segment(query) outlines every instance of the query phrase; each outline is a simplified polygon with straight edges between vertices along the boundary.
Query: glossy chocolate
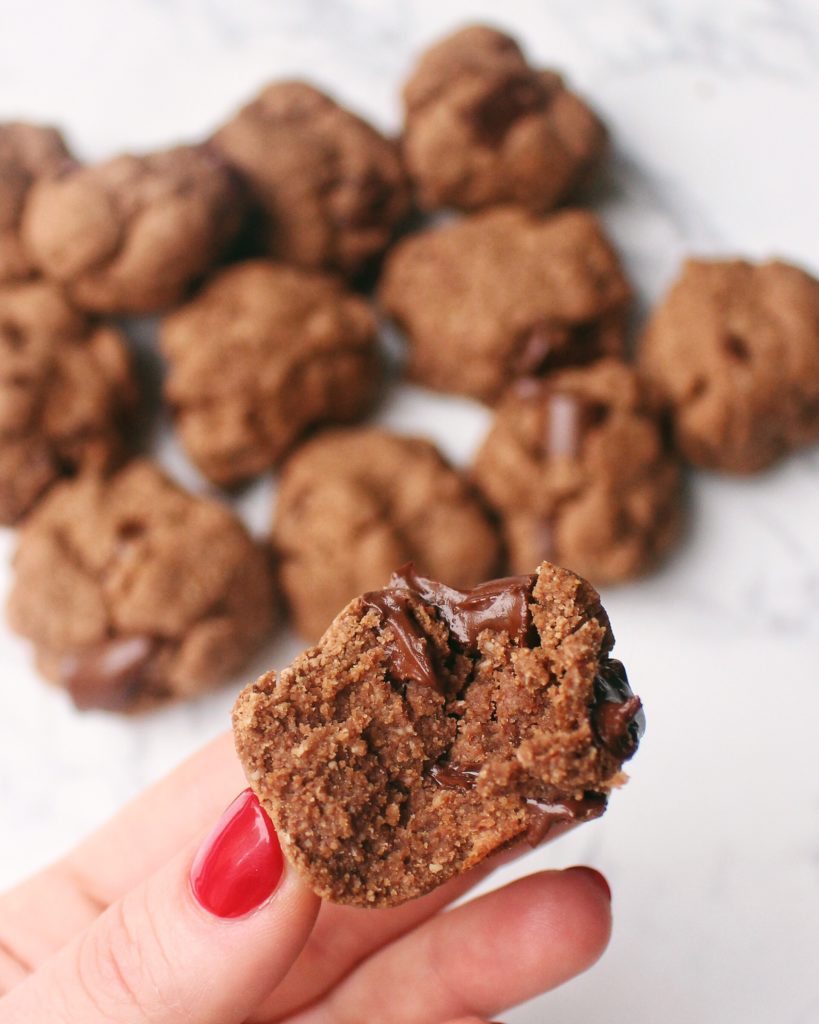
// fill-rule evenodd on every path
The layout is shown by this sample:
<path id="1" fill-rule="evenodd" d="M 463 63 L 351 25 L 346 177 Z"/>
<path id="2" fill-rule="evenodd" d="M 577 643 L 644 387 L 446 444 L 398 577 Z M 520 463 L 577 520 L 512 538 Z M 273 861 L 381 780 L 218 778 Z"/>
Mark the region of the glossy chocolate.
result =
<path id="1" fill-rule="evenodd" d="M 538 641 L 532 622 L 529 604 L 535 577 L 531 576 L 511 577 L 487 582 L 467 591 L 461 591 L 419 576 L 409 563 L 394 574 L 387 588 L 362 595 L 365 605 L 378 609 L 384 622 L 392 626 L 393 640 L 387 649 L 390 661 L 390 674 L 399 681 L 413 681 L 426 686 L 441 688 L 429 639 L 413 614 L 412 601 L 419 600 L 436 609 L 457 642 L 467 651 L 475 648 L 480 634 L 485 629 L 507 632 L 513 643 L 535 645 Z"/>
<path id="2" fill-rule="evenodd" d="M 419 576 L 411 564 L 404 567 L 392 577 L 390 588 L 400 587 L 420 597 L 424 602 L 437 608 L 453 635 L 465 649 L 474 648 L 482 631 L 486 629 L 507 633 L 513 642 L 521 645 L 531 640 L 532 619 L 529 604 L 535 580 L 534 576 L 507 577 L 486 582 L 464 592 Z"/>
<path id="3" fill-rule="evenodd" d="M 439 680 L 434 666 L 431 647 L 428 638 L 414 617 L 411 604 L 411 595 L 408 590 L 391 587 L 363 595 L 364 602 L 380 612 L 383 622 L 391 626 L 393 639 L 386 649 L 388 654 L 390 675 L 398 681 L 415 682 L 428 687 L 439 688 Z"/>
<path id="4" fill-rule="evenodd" d="M 633 755 L 645 730 L 645 717 L 640 699 L 634 695 L 630 687 L 625 669 L 621 662 L 615 659 L 608 659 L 599 666 L 594 686 L 595 700 L 591 713 L 592 725 L 602 746 L 618 759 L 625 760 Z"/>
<path id="5" fill-rule="evenodd" d="M 606 809 L 607 797 L 603 794 L 588 792 L 579 799 L 562 801 L 553 803 L 531 799 L 526 801 L 529 817 L 529 825 L 523 838 L 532 848 L 541 843 L 556 824 L 591 820 L 602 815 Z"/>
<path id="6" fill-rule="evenodd" d="M 156 643 L 151 637 L 143 635 L 132 635 L 112 640 L 74 655 L 63 657 L 59 669 L 59 681 L 68 691 L 79 709 L 96 708 L 110 710 L 124 710 L 133 704 L 140 692 L 146 670 L 156 650 Z"/>
<path id="7" fill-rule="evenodd" d="M 447 789 L 459 789 L 466 790 L 474 788 L 475 783 L 481 769 L 481 765 L 468 763 L 463 765 L 445 763 L 433 765 L 429 772 L 429 776 L 439 787 Z"/>

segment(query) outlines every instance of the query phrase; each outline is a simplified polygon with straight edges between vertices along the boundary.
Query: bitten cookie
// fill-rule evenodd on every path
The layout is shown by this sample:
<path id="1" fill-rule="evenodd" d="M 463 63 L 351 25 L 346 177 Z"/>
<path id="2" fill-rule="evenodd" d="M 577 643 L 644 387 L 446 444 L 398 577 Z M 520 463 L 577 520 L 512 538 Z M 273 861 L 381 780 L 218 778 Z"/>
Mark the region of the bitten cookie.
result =
<path id="1" fill-rule="evenodd" d="M 274 465 L 307 430 L 325 423 L 354 421 L 366 412 L 374 400 L 381 378 L 374 316 L 365 301 L 347 292 L 336 278 L 264 261 L 251 261 L 228 268 L 214 277 L 192 301 L 168 316 L 161 329 L 162 349 L 170 364 L 165 393 L 174 410 L 181 439 L 192 459 L 207 477 L 219 485 L 234 485 Z"/>
<path id="2" fill-rule="evenodd" d="M 21 241 L 20 226 L 26 200 L 32 185 L 40 178 L 55 174 L 71 158 L 60 132 L 53 128 L 17 122 L 0 124 L 0 283 L 23 279 L 32 275 L 36 271 Z"/>
<path id="3" fill-rule="evenodd" d="M 682 517 L 679 464 L 665 442 L 656 407 L 649 399 L 635 371 L 617 360 L 604 360 L 588 367 L 565 370 L 543 381 L 522 381 L 512 388 L 499 406 L 489 433 L 475 459 L 474 479 L 502 521 L 510 564 L 515 572 L 545 558 L 570 568 L 600 584 L 625 580 L 643 574 L 653 567 L 679 537 Z"/>
<path id="4" fill-rule="evenodd" d="M 222 681 L 239 669 L 272 628 L 275 613 L 268 555 L 253 542 L 235 516 L 219 502 L 196 497 L 181 490 L 149 462 L 137 460 L 106 480 L 90 475 L 55 488 L 23 528 L 14 562 L 16 574 L 7 610 L 12 627 L 33 642 L 39 671 L 66 689 L 79 709 L 140 710 L 165 699 L 191 696 Z"/>
<path id="5" fill-rule="evenodd" d="M 500 203 L 515 203 L 541 213 L 556 206 L 587 180 L 606 150 L 606 130 L 591 109 L 567 88 L 561 76 L 553 71 L 537 71 L 529 66 L 517 43 L 510 37 L 489 27 L 477 25 L 462 29 L 426 51 L 404 89 L 405 119 L 402 151 L 421 206 L 427 209 L 447 206 L 470 210 Z"/>
<path id="6" fill-rule="evenodd" d="M 489 211 L 421 232 L 400 242 L 389 255 L 379 293 L 384 307 L 408 336 L 410 375 L 433 389 L 464 394 L 487 401 L 495 401 L 509 383 L 516 378 L 543 374 L 559 366 L 588 362 L 603 355 L 619 355 L 623 349 L 624 321 L 631 293 L 619 262 L 597 219 L 590 213 L 573 209 L 542 219 L 514 209 Z"/>
<path id="7" fill-rule="evenodd" d="M 359 596 L 338 616 L 318 646 L 305 651 L 278 679 L 271 671 L 241 692 L 234 709 L 235 744 L 249 783 L 271 817 L 290 860 L 318 895 L 335 902 L 367 907 L 390 906 L 420 896 L 517 839 L 538 843 L 555 823 L 580 821 L 603 814 L 610 789 L 625 782 L 621 764 L 635 753 L 643 725 L 640 700 L 630 692 L 624 667 L 610 657 L 614 636 L 594 588 L 569 572 L 544 563 L 536 574 L 492 581 L 465 593 L 421 577 L 409 565 L 395 575 L 387 588 Z"/>
<path id="8" fill-rule="evenodd" d="M 22 236 L 33 261 L 42 273 L 64 285 L 77 305 L 95 312 L 134 313 L 160 310 L 182 298 L 189 286 L 222 256 L 241 225 L 245 200 L 239 181 L 219 155 L 205 147 L 182 146 L 144 156 L 123 155 L 96 166 L 72 166 L 57 176 L 33 186 L 23 219 Z"/>
<path id="9" fill-rule="evenodd" d="M 96 323 L 70 305 L 56 287 L 40 280 L 0 286 L 0 523 L 11 524 L 28 513 L 57 479 L 87 470 L 109 468 L 125 453 L 124 435 L 136 412 L 137 389 L 127 348 L 120 333 L 112 327 Z"/>
<path id="10" fill-rule="evenodd" d="M 407 561 L 455 586 L 470 586 L 496 573 L 499 563 L 499 541 L 483 505 L 464 479 L 427 440 L 393 435 L 377 428 L 327 432 L 298 450 L 283 467 L 272 536 L 280 559 L 280 579 L 299 631 L 309 640 L 315 642 L 341 608 L 355 595 L 378 585 L 398 566 Z"/>
<path id="11" fill-rule="evenodd" d="M 819 281 L 799 268 L 779 261 L 755 264 L 740 260 L 718 261 L 687 260 L 678 279 L 653 314 L 640 344 L 639 361 L 644 373 L 671 409 L 677 445 L 687 460 L 699 466 L 736 473 L 750 473 L 761 470 L 792 449 L 819 439 Z"/>
<path id="12" fill-rule="evenodd" d="M 255 250 L 306 268 L 335 270 L 351 277 L 386 247 L 398 222 L 405 216 L 409 206 L 409 193 L 396 146 L 362 120 L 307 83 L 295 81 L 271 84 L 214 135 L 212 142 L 241 173 L 257 206 L 252 221 L 256 229 L 251 243 Z"/>

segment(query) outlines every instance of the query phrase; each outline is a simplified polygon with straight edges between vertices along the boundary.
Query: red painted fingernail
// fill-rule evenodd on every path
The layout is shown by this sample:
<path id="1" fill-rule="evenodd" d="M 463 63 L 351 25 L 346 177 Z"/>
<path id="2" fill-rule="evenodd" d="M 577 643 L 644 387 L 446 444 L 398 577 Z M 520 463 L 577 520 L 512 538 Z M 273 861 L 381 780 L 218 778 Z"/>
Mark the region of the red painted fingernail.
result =
<path id="1" fill-rule="evenodd" d="M 597 885 L 597 886 L 605 895 L 608 900 L 611 901 L 612 895 L 610 887 L 605 877 L 598 871 L 592 868 L 585 866 L 577 866 L 566 869 L 573 872 L 582 873 Z"/>
<path id="2" fill-rule="evenodd" d="M 191 888 L 196 899 L 204 909 L 221 918 L 235 918 L 243 916 L 261 905 L 272 895 L 282 877 L 284 860 L 274 827 L 253 792 L 249 789 L 241 793 L 225 811 L 196 854 L 190 872 Z"/>

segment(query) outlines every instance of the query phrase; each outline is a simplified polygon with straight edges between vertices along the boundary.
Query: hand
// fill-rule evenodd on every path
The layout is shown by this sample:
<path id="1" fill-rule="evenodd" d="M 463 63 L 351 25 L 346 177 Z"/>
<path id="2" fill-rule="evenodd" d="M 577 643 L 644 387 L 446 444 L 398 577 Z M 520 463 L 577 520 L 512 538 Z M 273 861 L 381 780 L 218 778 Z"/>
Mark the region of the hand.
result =
<path id="1" fill-rule="evenodd" d="M 283 860 L 269 820 L 252 796 L 240 797 L 213 827 L 214 819 L 245 785 L 228 734 L 215 741 L 126 808 L 67 857 L 0 897 L 0 1014 L 1 1024 L 240 1024 L 325 1024 L 474 1022 L 548 990 L 589 967 L 603 951 L 610 931 L 610 903 L 605 880 L 589 868 L 537 873 L 444 913 L 440 912 L 493 869 L 488 863 L 411 903 L 389 910 L 361 910 L 320 903 Z"/>

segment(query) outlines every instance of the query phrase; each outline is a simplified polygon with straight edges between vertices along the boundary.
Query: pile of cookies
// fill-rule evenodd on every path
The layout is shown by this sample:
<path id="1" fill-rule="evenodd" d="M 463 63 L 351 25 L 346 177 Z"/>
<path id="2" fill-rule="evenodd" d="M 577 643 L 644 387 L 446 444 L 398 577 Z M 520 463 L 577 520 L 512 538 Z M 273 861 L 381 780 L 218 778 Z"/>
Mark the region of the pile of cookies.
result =
<path id="1" fill-rule="evenodd" d="M 396 143 L 307 83 L 273 83 L 204 142 L 85 166 L 74 159 L 56 130 L 23 124 L 0 125 L 0 523 L 21 525 L 9 611 L 11 626 L 32 641 L 41 673 L 68 689 L 77 705 L 129 711 L 200 691 L 234 674 L 288 611 L 302 635 L 313 643 L 350 598 L 383 584 L 392 571 L 410 560 L 424 574 L 465 589 L 502 571 L 526 572 L 545 558 L 603 584 L 635 578 L 656 566 L 681 536 L 683 463 L 734 473 L 757 472 L 797 446 L 819 439 L 819 281 L 788 263 L 689 260 L 645 327 L 628 361 L 631 286 L 597 216 L 575 205 L 607 154 L 607 132 L 596 115 L 554 72 L 531 68 L 514 39 L 487 27 L 473 25 L 429 48 L 404 86 L 404 131 Z M 186 494 L 139 451 L 141 401 L 128 341 L 115 317 L 161 312 L 159 347 L 167 366 L 164 393 L 183 447 L 205 478 L 226 492 L 281 466 L 279 494 L 270 544 L 253 540 L 224 501 Z M 455 469 L 430 442 L 356 424 L 376 406 L 387 383 L 375 309 L 389 317 L 406 337 L 406 375 L 427 388 L 470 397 L 494 407 L 494 420 L 471 468 Z"/>

